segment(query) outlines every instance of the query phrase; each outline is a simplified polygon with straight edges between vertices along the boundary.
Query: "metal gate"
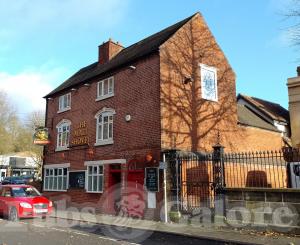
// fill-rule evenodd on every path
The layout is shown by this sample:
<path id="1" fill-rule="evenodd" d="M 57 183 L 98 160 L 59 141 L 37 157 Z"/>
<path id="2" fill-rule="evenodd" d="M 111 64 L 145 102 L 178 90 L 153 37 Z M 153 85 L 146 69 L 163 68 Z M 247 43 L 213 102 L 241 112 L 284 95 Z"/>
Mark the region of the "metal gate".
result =
<path id="1" fill-rule="evenodd" d="M 172 204 L 172 208 L 178 211 L 189 213 L 200 207 L 214 208 L 214 201 L 218 193 L 221 193 L 224 186 L 224 175 L 223 171 L 224 169 L 221 154 L 223 154 L 223 148 L 220 146 L 216 146 L 213 153 L 209 154 L 194 153 L 190 152 L 186 153 L 172 151 L 168 152 L 168 163 L 170 191 L 170 197 Z"/>

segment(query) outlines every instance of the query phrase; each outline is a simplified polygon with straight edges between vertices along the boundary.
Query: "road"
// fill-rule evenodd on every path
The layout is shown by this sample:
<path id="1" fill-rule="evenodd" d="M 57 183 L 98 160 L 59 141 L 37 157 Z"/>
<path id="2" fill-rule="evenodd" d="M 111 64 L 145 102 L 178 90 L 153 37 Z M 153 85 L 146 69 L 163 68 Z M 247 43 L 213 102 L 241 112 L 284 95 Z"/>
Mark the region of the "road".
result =
<path id="1" fill-rule="evenodd" d="M 201 239 L 158 232 L 152 232 L 143 230 L 127 228 L 122 228 L 114 226 L 110 226 L 84 223 L 73 223 L 75 222 L 60 219 L 48 218 L 46 220 L 38 219 L 30 219 L 22 220 L 16 223 L 12 223 L 2 219 L 0 221 L 0 244 L 11 245 L 35 245 L 39 244 L 46 245 L 64 245 L 68 244 L 77 245 L 93 245 L 97 244 L 110 245 L 118 245 L 122 244 L 127 245 L 135 245 L 139 244 L 146 245 L 172 245 L 176 244 L 183 245 L 192 245 L 196 244 L 215 245 L 234 244 L 202 239 Z"/>

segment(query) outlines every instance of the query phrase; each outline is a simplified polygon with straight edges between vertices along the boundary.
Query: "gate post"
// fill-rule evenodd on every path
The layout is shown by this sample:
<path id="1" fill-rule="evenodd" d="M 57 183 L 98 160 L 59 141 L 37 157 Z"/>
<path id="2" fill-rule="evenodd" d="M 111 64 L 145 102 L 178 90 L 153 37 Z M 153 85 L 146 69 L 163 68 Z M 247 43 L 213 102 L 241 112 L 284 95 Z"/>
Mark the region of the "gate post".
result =
<path id="1" fill-rule="evenodd" d="M 212 157 L 213 165 L 213 178 L 214 184 L 213 182 L 214 190 L 214 200 L 215 204 L 214 221 L 218 226 L 225 226 L 225 222 L 224 224 L 226 214 L 225 209 L 225 196 L 224 192 L 225 182 L 224 158 L 224 147 L 218 142 L 217 144 L 213 146 L 213 153 Z"/>
<path id="2" fill-rule="evenodd" d="M 167 151 L 166 152 L 167 170 L 168 190 L 168 198 L 171 204 L 169 208 L 170 215 L 169 219 L 173 221 L 179 219 L 181 215 L 180 214 L 180 199 L 181 186 L 180 165 L 177 150 L 169 150 Z"/>

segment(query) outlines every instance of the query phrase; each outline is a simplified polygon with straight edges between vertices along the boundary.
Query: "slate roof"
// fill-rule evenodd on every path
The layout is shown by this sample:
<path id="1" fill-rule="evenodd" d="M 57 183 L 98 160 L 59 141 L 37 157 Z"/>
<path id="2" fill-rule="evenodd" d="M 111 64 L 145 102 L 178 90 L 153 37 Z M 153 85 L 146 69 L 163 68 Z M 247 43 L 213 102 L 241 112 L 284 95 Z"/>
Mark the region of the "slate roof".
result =
<path id="1" fill-rule="evenodd" d="M 279 130 L 273 125 L 266 121 L 257 114 L 251 110 L 251 109 L 246 106 L 241 104 L 237 104 L 238 122 L 241 124 L 245 125 L 259 128 L 279 132 Z"/>
<path id="2" fill-rule="evenodd" d="M 253 106 L 255 107 L 264 114 L 271 118 L 273 120 L 274 120 L 287 123 L 289 124 L 290 119 L 289 118 L 289 111 L 284 108 L 280 105 L 276 103 L 271 102 L 257 98 L 248 96 L 246 95 L 239 94 L 237 99 L 242 98 Z"/>
<path id="3" fill-rule="evenodd" d="M 43 98 L 49 97 L 57 93 L 75 86 L 88 81 L 96 76 L 100 76 L 104 74 L 112 71 L 125 65 L 135 61 L 158 50 L 160 46 L 170 38 L 177 31 L 186 23 L 196 15 L 199 13 L 193 15 L 165 29 L 142 40 L 126 48 L 121 51 L 108 62 L 101 65 L 96 62 L 85 67 L 81 69 L 76 73 L 51 92 Z"/>

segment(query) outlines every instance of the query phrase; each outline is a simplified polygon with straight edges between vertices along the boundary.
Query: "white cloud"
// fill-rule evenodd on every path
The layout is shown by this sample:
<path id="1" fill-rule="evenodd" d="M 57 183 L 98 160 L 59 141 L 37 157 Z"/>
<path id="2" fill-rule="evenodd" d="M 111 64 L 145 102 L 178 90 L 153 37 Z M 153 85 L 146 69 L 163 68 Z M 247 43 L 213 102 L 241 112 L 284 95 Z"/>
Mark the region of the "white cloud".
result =
<path id="1" fill-rule="evenodd" d="M 46 65 L 37 70 L 28 69 L 17 74 L 10 74 L 6 72 L 0 72 L 0 90 L 5 91 L 11 99 L 16 105 L 20 114 L 26 113 L 35 110 L 45 110 L 45 101 L 42 97 L 49 93 L 54 87 L 50 85 L 54 80 L 57 84 L 57 81 L 61 81 L 64 71 L 60 68 L 54 68 L 49 71 L 45 71 Z"/>

